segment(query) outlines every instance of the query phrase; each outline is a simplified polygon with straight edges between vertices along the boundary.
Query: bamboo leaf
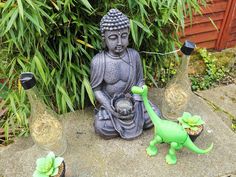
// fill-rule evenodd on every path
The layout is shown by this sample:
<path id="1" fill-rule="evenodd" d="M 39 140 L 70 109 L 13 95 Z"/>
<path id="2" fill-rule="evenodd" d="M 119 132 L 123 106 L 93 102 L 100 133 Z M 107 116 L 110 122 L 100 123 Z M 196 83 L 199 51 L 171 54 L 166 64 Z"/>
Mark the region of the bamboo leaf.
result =
<path id="1" fill-rule="evenodd" d="M 218 28 L 212 19 L 213 18 L 208 17 L 210 21 L 217 31 L 219 32 L 219 29 Z"/>
<path id="2" fill-rule="evenodd" d="M 0 8 L 3 8 L 4 7 L 6 3 L 0 2 Z"/>
<path id="3" fill-rule="evenodd" d="M 4 135 L 7 142 L 9 139 L 9 125 L 7 121 L 6 121 L 4 125 Z"/>
<path id="4" fill-rule="evenodd" d="M 47 81 L 46 76 L 41 62 L 37 55 L 35 55 L 33 59 L 35 62 L 37 69 L 38 70 L 40 75 L 44 82 L 45 84 Z"/>
<path id="5" fill-rule="evenodd" d="M 79 39 L 76 40 L 76 41 L 81 44 L 85 45 L 85 46 L 90 48 L 95 49 L 93 46 L 87 43 L 86 42 Z"/>
<path id="6" fill-rule="evenodd" d="M 44 48 L 52 59 L 53 59 L 56 64 L 59 64 L 57 59 L 57 55 L 55 53 L 47 44 L 46 42 L 44 45 Z"/>
<path id="7" fill-rule="evenodd" d="M 94 96 L 91 86 L 87 78 L 85 76 L 83 80 L 83 85 L 85 86 L 86 90 L 86 91 L 88 94 L 90 100 L 93 105 L 95 106 L 94 99 L 95 99 Z"/>
<path id="8" fill-rule="evenodd" d="M 26 0 L 27 3 L 34 9 L 35 9 L 35 7 L 32 1 L 30 0 Z"/>
<path id="9" fill-rule="evenodd" d="M 43 27 L 41 27 L 37 19 L 35 19 L 25 11 L 24 15 L 25 15 L 27 19 L 28 19 L 35 25 L 37 25 L 35 26 L 39 28 L 36 28 L 39 33 L 41 34 L 41 31 L 40 30 L 44 31 Z"/>
<path id="10" fill-rule="evenodd" d="M 157 1 L 155 0 L 151 0 L 151 4 L 153 9 L 156 14 L 158 14 L 157 9 L 158 5 L 157 7 Z"/>
<path id="11" fill-rule="evenodd" d="M 70 98 L 66 92 L 61 86 L 57 86 L 57 87 L 62 94 L 62 97 L 64 101 L 65 101 L 67 105 L 70 109 L 72 111 L 74 111 L 73 105 Z"/>
<path id="12" fill-rule="evenodd" d="M 132 37 L 136 45 L 138 45 L 138 37 L 137 34 L 138 36 L 137 26 L 133 21 L 133 20 L 130 19 L 130 28 Z"/>
<path id="13" fill-rule="evenodd" d="M 22 2 L 21 0 L 17 0 L 18 7 L 19 11 L 19 13 L 22 19 L 24 19 L 24 11 L 23 7 Z"/>
<path id="14" fill-rule="evenodd" d="M 65 98 L 66 97 L 62 96 L 61 101 L 61 108 L 63 113 L 67 112 L 67 110 Z"/>
<path id="15" fill-rule="evenodd" d="M 2 28 L 9 19 L 11 17 L 12 17 L 13 14 L 16 10 L 16 8 L 12 8 L 7 15 L 2 18 L 1 21 L 0 27 Z"/>
<path id="16" fill-rule="evenodd" d="M 86 8 L 90 11 L 94 10 L 93 9 L 93 8 L 89 2 L 88 0 L 81 0 L 81 1 Z"/>
<path id="17" fill-rule="evenodd" d="M 139 27 L 150 35 L 152 35 L 152 33 L 149 28 L 150 27 L 145 26 L 139 22 L 135 20 L 131 20 L 136 24 L 138 25 L 136 26 L 140 26 Z"/>
<path id="18" fill-rule="evenodd" d="M 81 108 L 84 109 L 84 105 L 85 95 L 85 87 L 83 83 L 81 86 L 80 99 L 81 97 Z"/>
<path id="19" fill-rule="evenodd" d="M 4 34 L 9 31 L 13 24 L 16 20 L 16 18 L 18 15 L 18 11 L 16 8 L 14 12 L 11 17 L 11 18 L 8 23 L 7 26 L 6 31 L 5 29 Z"/>
<path id="20" fill-rule="evenodd" d="M 2 12 L 6 12 L 4 11 L 6 10 L 11 6 L 12 6 L 14 2 L 15 4 L 15 0 L 9 0 L 4 3 L 4 7 Z"/>
<path id="21" fill-rule="evenodd" d="M 157 88 L 158 88 L 158 84 L 157 83 L 151 74 L 148 72 L 147 75 L 149 78 L 150 80 L 151 78 L 151 80 L 155 86 Z"/>
<path id="22" fill-rule="evenodd" d="M 58 12 L 60 9 L 57 5 L 56 3 L 55 3 L 51 0 L 50 1 L 56 9 Z"/>

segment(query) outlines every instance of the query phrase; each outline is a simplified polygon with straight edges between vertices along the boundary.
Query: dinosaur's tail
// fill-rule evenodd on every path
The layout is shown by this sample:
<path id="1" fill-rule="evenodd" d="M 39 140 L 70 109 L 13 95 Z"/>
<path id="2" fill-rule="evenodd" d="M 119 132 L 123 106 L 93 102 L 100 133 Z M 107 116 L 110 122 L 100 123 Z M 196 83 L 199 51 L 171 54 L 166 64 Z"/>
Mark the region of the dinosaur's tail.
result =
<path id="1" fill-rule="evenodd" d="M 210 147 L 204 150 L 203 149 L 199 149 L 192 141 L 189 136 L 188 137 L 184 144 L 183 145 L 183 146 L 188 148 L 190 150 L 198 154 L 204 154 L 209 152 L 213 147 L 213 142 Z"/>

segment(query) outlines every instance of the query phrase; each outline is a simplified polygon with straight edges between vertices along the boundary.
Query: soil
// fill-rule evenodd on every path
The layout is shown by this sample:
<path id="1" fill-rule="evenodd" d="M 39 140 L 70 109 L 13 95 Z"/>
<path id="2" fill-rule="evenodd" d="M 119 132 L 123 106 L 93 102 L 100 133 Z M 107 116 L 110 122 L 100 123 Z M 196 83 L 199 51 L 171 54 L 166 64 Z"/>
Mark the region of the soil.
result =
<path id="1" fill-rule="evenodd" d="M 59 170 L 57 175 L 53 177 L 61 177 L 61 173 L 62 174 L 65 167 L 64 161 L 59 167 Z M 64 177 L 64 176 L 63 175 L 63 177 Z"/>

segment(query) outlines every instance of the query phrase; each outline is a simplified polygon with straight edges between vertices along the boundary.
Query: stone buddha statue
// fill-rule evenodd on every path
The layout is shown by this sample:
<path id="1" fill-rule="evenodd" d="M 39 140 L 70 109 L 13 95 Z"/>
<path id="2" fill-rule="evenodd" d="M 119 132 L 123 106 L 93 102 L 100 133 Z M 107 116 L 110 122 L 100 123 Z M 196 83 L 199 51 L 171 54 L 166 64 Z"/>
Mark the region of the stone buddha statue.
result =
<path id="1" fill-rule="evenodd" d="M 147 129 L 153 126 L 145 109 L 143 104 L 142 99 L 139 95 L 131 94 L 131 87 L 135 85 L 140 86 L 144 85 L 143 71 L 139 54 L 135 49 L 127 48 L 130 29 L 129 19 L 117 9 L 111 9 L 102 19 L 100 23 L 100 29 L 105 46 L 105 50 L 95 55 L 92 60 L 91 65 L 91 84 L 96 100 L 100 103 L 99 107 L 95 109 L 95 120 L 94 122 L 95 132 L 106 139 L 108 139 L 119 136 L 124 139 L 132 139 L 138 136 L 142 133 L 143 129 Z M 155 111 L 160 115 L 159 109 L 152 104 Z"/>

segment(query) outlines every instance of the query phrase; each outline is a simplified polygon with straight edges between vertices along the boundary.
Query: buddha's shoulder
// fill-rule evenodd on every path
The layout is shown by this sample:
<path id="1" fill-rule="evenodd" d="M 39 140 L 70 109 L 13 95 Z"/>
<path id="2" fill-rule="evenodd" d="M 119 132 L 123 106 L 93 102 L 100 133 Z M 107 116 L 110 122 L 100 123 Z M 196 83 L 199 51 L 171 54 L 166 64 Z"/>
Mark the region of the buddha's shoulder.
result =
<path id="1" fill-rule="evenodd" d="M 104 58 L 103 54 L 104 56 L 104 51 L 102 51 L 98 53 L 92 58 L 92 64 L 96 64 L 102 61 L 103 56 Z"/>
<path id="2" fill-rule="evenodd" d="M 139 54 L 136 50 L 132 48 L 128 48 L 127 50 L 131 53 L 136 55 L 140 55 Z"/>
<path id="3" fill-rule="evenodd" d="M 138 61 L 140 59 L 140 55 L 139 54 L 136 50 L 132 48 L 129 48 L 127 49 L 129 53 L 134 57 L 132 58 L 136 58 Z"/>
<path id="4" fill-rule="evenodd" d="M 104 51 L 101 51 L 95 55 L 92 60 L 96 60 L 103 57 L 104 53 Z"/>

